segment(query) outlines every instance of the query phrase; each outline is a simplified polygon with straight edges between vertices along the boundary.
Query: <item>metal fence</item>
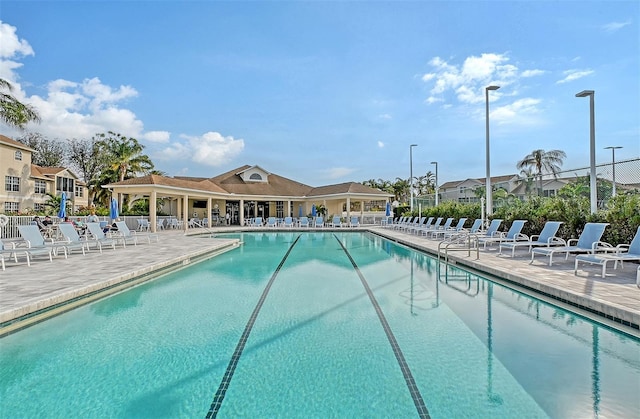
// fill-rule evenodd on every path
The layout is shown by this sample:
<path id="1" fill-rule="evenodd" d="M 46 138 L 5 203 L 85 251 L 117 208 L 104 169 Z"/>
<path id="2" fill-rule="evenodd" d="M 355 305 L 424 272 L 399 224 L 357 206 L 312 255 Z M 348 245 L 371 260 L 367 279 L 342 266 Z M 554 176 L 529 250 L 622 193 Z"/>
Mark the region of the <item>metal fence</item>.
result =
<path id="1" fill-rule="evenodd" d="M 613 183 L 614 179 L 614 168 L 615 170 L 615 182 L 618 192 L 625 190 L 640 190 L 640 157 L 615 162 L 615 169 L 613 162 L 600 164 L 596 165 L 596 175 L 597 179 Z M 590 166 L 560 171 L 555 175 L 552 173 L 542 173 L 542 181 L 549 181 L 557 178 L 562 180 L 582 178 L 590 176 Z M 454 200 L 460 202 L 480 202 L 480 197 L 476 196 L 473 190 L 467 190 L 468 194 L 462 199 L 456 192 L 449 196 L 440 192 L 439 199 L 440 202 L 450 201 Z M 435 206 L 435 194 L 429 194 L 414 198 L 414 208 L 419 205 L 426 209 Z M 603 207 L 609 197 L 598 196 L 598 206 Z M 496 208 L 503 202 L 494 197 L 494 208 Z M 533 177 L 527 178 L 523 177 L 523 182 L 538 179 Z"/>

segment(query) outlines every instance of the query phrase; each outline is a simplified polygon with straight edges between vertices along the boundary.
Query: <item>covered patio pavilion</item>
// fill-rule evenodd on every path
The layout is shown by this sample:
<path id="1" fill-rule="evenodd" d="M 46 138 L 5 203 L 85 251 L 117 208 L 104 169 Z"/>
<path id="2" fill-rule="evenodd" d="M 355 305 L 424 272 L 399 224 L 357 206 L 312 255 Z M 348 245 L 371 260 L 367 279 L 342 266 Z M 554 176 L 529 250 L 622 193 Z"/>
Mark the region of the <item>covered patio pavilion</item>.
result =
<path id="1" fill-rule="evenodd" d="M 176 217 L 185 231 L 189 228 L 189 220 L 196 219 L 205 221 L 204 227 L 212 227 L 214 217 L 224 218 L 228 212 L 231 224 L 245 225 L 247 219 L 255 217 L 297 217 L 301 212 L 304 217 L 310 214 L 313 206 L 326 208 L 326 217 L 333 215 L 349 218 L 366 214 L 365 208 L 384 211 L 386 203 L 393 199 L 393 195 L 355 182 L 351 182 L 317 187 L 306 185 L 269 172 L 258 166 L 245 165 L 212 178 L 178 177 L 169 177 L 157 175 L 148 175 L 102 186 L 112 191 L 113 196 L 128 195 L 130 200 L 149 198 L 149 221 L 152 231 L 156 231 L 158 215 L 157 206 L 152 204 L 164 199 L 162 212 Z"/>

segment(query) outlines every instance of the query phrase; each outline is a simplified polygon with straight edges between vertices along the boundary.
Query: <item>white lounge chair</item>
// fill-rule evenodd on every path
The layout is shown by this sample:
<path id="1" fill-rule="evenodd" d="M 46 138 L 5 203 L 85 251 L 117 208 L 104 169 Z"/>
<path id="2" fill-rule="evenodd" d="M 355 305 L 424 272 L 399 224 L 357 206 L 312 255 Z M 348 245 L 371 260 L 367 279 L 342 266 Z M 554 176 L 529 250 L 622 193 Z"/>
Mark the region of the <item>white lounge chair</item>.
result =
<path id="1" fill-rule="evenodd" d="M 277 221 L 276 217 L 268 217 L 267 220 L 267 227 L 273 228 L 277 227 Z"/>
<path id="2" fill-rule="evenodd" d="M 539 235 L 532 235 L 526 241 L 504 242 L 500 242 L 498 255 L 501 255 L 503 249 L 511 249 L 511 256 L 515 258 L 515 251 L 519 248 L 528 248 L 528 253 L 535 247 L 542 247 L 544 246 L 549 247 L 555 245 L 565 244 L 565 241 L 555 236 L 562 222 L 556 221 L 547 221 Z"/>
<path id="3" fill-rule="evenodd" d="M 569 254 L 578 253 L 595 253 L 599 247 L 606 247 L 611 248 L 611 245 L 600 241 L 606 227 L 610 223 L 587 223 L 584 228 L 578 239 L 571 239 L 567 241 L 565 246 L 538 248 L 532 249 L 530 265 L 532 263 L 536 254 L 540 254 L 549 257 L 549 266 L 552 266 L 552 262 L 554 254 L 565 254 L 565 259 L 568 259 Z"/>
<path id="4" fill-rule="evenodd" d="M 59 231 L 63 235 L 64 239 L 63 243 L 67 250 L 71 253 L 73 249 L 80 248 L 84 256 L 86 254 L 85 249 L 89 252 L 89 244 L 94 243 L 98 249 L 99 248 L 101 253 L 101 247 L 99 242 L 91 238 L 83 237 L 80 236 L 77 231 L 73 224 L 69 223 L 61 223 L 57 225 Z"/>
<path id="5" fill-rule="evenodd" d="M 100 246 L 104 245 L 107 246 L 111 246 L 115 250 L 118 241 L 122 242 L 124 248 L 126 247 L 126 243 L 124 243 L 124 240 L 117 240 L 113 238 L 106 236 L 101 227 L 99 223 L 87 223 L 87 228 L 91 236 L 100 243 Z"/>
<path id="6" fill-rule="evenodd" d="M 464 229 L 464 225 L 467 219 L 468 218 L 460 218 L 457 223 L 454 227 L 451 227 L 446 230 L 432 232 L 432 238 L 437 238 L 441 233 L 444 240 L 445 239 L 459 233 Z"/>
<path id="7" fill-rule="evenodd" d="M 298 222 L 299 227 L 304 228 L 309 228 L 310 224 L 309 223 L 309 219 L 306 217 L 301 217 Z"/>
<path id="8" fill-rule="evenodd" d="M 355 228 L 359 227 L 360 223 L 359 222 L 359 217 L 355 216 L 351 216 L 350 219 L 349 226 L 353 228 Z"/>
<path id="9" fill-rule="evenodd" d="M 428 230 L 428 234 L 429 238 L 436 238 L 439 234 L 443 234 L 451 228 L 451 223 L 452 225 L 454 217 L 450 217 L 445 220 L 445 223 L 441 226 L 437 228 Z"/>
<path id="10" fill-rule="evenodd" d="M 574 270 L 574 275 L 577 275 L 578 266 L 579 262 L 583 262 L 602 266 L 602 278 L 606 278 L 606 268 L 608 262 L 614 262 L 614 269 L 617 269 L 617 263 L 627 261 L 640 261 L 640 226 L 639 226 L 633 239 L 630 244 L 623 244 L 616 246 L 614 252 L 610 253 L 608 247 L 606 253 L 582 254 L 576 256 Z"/>
<path id="11" fill-rule="evenodd" d="M 330 225 L 332 227 L 336 228 L 340 228 L 342 227 L 341 218 L 340 216 L 334 216 Z"/>
<path id="12" fill-rule="evenodd" d="M 157 243 L 159 240 L 159 235 L 156 233 L 139 233 L 135 231 L 131 231 L 128 227 L 124 221 L 120 221 L 116 222 L 118 229 L 113 235 L 116 237 L 121 237 L 124 242 L 132 242 L 136 246 L 139 238 L 142 239 L 146 239 L 149 244 L 151 243 L 151 239 L 155 239 Z"/>
<path id="13" fill-rule="evenodd" d="M 18 228 L 19 232 L 26 245 L 25 251 L 27 252 L 27 260 L 29 267 L 31 257 L 39 255 L 48 255 L 50 261 L 52 262 L 53 255 L 57 255 L 57 250 L 62 249 L 66 259 L 68 257 L 67 250 L 63 244 L 57 244 L 50 239 L 45 239 L 40 232 L 37 225 L 19 225 Z"/>
<path id="14" fill-rule="evenodd" d="M 508 231 L 506 233 L 498 232 L 490 237 L 483 237 L 479 238 L 479 244 L 482 244 L 484 249 L 486 249 L 487 244 L 499 243 L 506 242 L 515 242 L 519 240 L 528 240 L 527 236 L 522 234 L 521 231 L 523 227 L 527 220 L 514 220 Z"/>
<path id="15" fill-rule="evenodd" d="M 28 264 L 29 262 L 29 256 L 25 248 L 16 248 L 15 242 L 9 242 L 5 243 L 0 240 L 0 261 L 2 266 L 2 270 L 5 270 L 5 261 L 4 256 L 12 257 L 17 264 L 19 259 L 17 257 L 18 253 L 24 253 L 27 259 Z"/>
<path id="16" fill-rule="evenodd" d="M 314 221 L 314 227 L 317 228 L 323 228 L 324 226 L 324 220 L 322 216 L 317 216 Z"/>
<path id="17" fill-rule="evenodd" d="M 292 228 L 293 226 L 293 218 L 289 216 L 284 218 L 283 226 L 286 228 Z"/>

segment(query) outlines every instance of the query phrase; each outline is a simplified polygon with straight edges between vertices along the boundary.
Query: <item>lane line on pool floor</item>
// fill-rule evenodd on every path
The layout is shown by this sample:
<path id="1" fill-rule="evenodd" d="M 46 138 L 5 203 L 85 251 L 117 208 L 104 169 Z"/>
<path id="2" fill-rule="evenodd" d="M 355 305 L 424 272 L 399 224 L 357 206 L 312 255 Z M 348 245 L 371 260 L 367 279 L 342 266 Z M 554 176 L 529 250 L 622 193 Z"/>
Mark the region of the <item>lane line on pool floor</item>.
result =
<path id="1" fill-rule="evenodd" d="M 214 398 L 206 417 L 208 419 L 216 417 L 218 413 L 236 368 L 252 329 L 263 304 L 269 292 L 272 285 L 293 248 L 297 243 L 301 236 L 299 234 L 287 251 L 272 275 L 254 309 L 232 356 L 219 387 L 215 394 Z"/>
<path id="2" fill-rule="evenodd" d="M 408 388 L 420 418 L 426 419 L 431 418 L 422 396 L 416 384 L 410 369 L 406 361 L 398 343 L 373 293 L 360 269 L 340 239 L 334 233 L 334 237 L 338 242 L 349 259 L 354 269 L 358 275 L 376 312 L 386 334 L 404 377 Z"/>

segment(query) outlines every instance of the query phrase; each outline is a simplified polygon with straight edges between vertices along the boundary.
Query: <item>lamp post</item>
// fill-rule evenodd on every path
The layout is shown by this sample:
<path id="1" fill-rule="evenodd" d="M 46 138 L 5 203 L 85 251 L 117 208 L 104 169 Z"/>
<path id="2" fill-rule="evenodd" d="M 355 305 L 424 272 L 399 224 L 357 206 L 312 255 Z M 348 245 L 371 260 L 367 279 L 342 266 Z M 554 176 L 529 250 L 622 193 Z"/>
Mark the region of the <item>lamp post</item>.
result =
<path id="1" fill-rule="evenodd" d="M 410 211 L 413 212 L 413 178 L 412 169 L 413 165 L 412 164 L 412 148 L 417 146 L 417 144 L 411 144 L 410 147 Z"/>
<path id="2" fill-rule="evenodd" d="M 605 149 L 611 149 L 612 153 L 612 184 L 613 182 L 612 191 L 612 197 L 616 197 L 616 184 L 615 163 L 615 149 L 619 149 L 624 147 L 621 146 L 607 146 L 609 147 L 605 147 Z"/>
<path id="3" fill-rule="evenodd" d="M 489 216 L 493 213 L 492 202 L 492 193 L 490 175 L 490 146 L 489 123 L 489 90 L 497 90 L 501 87 L 499 86 L 492 85 L 485 88 L 486 106 L 486 187 L 486 215 Z"/>
<path id="4" fill-rule="evenodd" d="M 435 165 L 435 206 L 437 207 L 439 202 L 438 193 L 439 188 L 438 185 L 438 162 L 431 162 L 431 164 Z"/>
<path id="5" fill-rule="evenodd" d="M 597 210 L 597 192 L 596 179 L 595 156 L 595 119 L 594 98 L 595 92 L 592 90 L 584 90 L 574 95 L 577 97 L 590 97 L 590 206 L 591 214 L 595 214 Z"/>

